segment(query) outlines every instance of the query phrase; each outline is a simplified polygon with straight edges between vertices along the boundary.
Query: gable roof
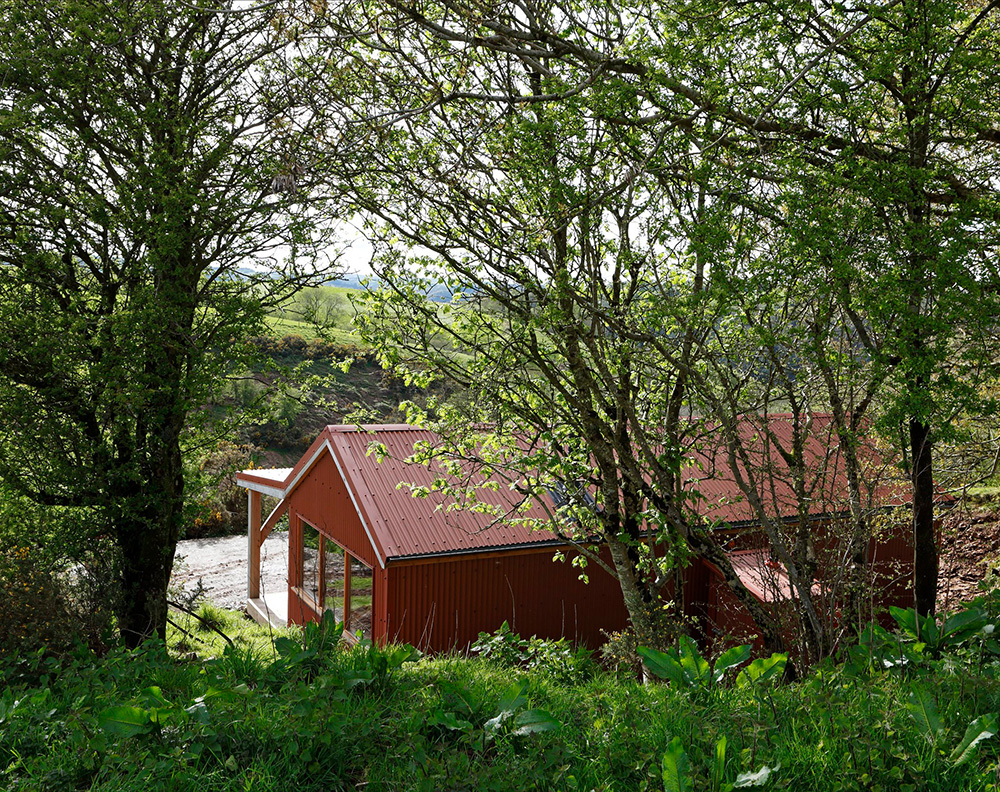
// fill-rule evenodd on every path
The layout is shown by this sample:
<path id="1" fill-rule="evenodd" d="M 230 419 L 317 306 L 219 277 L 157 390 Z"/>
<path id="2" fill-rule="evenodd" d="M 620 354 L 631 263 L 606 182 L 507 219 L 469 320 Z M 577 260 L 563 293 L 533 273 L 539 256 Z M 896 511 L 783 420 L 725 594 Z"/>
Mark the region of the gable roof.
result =
<path id="1" fill-rule="evenodd" d="M 242 486 L 286 499 L 325 452 L 332 456 L 380 560 L 483 551 L 490 549 L 564 544 L 553 533 L 516 522 L 511 523 L 480 512 L 448 508 L 454 501 L 438 492 L 415 498 L 406 484 L 430 488 L 443 471 L 439 467 L 406 462 L 418 442 L 435 442 L 439 437 L 433 432 L 404 425 L 332 426 L 326 427 L 295 467 L 287 471 L 246 470 L 238 474 L 237 482 Z M 519 504 L 520 496 L 501 486 L 497 491 L 479 490 L 477 499 L 510 511 Z M 547 515 L 544 505 L 532 503 L 526 514 L 530 518 L 545 519 Z M 384 447 L 384 455 L 368 452 L 374 442 Z M 283 481 L 275 487 L 275 480 L 283 474 Z"/>
<path id="2" fill-rule="evenodd" d="M 293 469 L 245 470 L 236 477 L 241 486 L 283 499 L 288 498 L 324 453 L 332 456 L 381 564 L 394 559 L 564 544 L 554 533 L 467 509 L 454 509 L 452 499 L 434 491 L 424 497 L 414 497 L 407 485 L 430 488 L 443 471 L 435 462 L 430 467 L 406 461 L 417 442 L 434 443 L 439 439 L 432 431 L 401 425 L 327 426 Z M 756 523 L 756 514 L 743 497 L 724 452 L 708 436 L 688 449 L 687 488 L 701 494 L 696 507 L 703 520 L 734 525 Z M 814 426 L 805 450 L 806 458 L 824 472 L 812 485 L 810 514 L 817 517 L 842 512 L 847 485 L 839 450 L 828 431 L 829 419 L 819 415 L 822 425 Z M 780 458 L 772 459 L 763 451 L 763 427 L 748 420 L 740 428 L 752 453 L 751 469 L 769 462 L 779 474 L 765 493 L 765 507 L 778 515 L 794 513 L 796 494 L 780 474 L 788 468 Z M 496 491 L 480 489 L 476 497 L 487 504 L 513 511 L 522 497 L 501 483 Z M 790 446 L 791 428 L 788 416 L 769 416 L 770 433 L 783 445 Z M 878 487 L 870 493 L 877 503 L 904 502 L 901 487 Z M 551 504 L 532 503 L 524 516 L 541 520 L 548 518 Z M 368 451 L 374 443 L 384 451 L 378 454 Z M 884 467 L 876 453 L 868 457 Z"/>

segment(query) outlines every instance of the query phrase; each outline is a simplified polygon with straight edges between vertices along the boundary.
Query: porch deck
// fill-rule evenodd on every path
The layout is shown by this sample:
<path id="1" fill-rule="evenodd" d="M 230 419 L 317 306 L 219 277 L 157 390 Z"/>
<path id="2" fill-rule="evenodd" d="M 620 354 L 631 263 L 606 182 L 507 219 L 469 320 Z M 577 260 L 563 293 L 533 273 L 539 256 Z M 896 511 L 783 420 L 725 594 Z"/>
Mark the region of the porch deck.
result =
<path id="1" fill-rule="evenodd" d="M 279 593 L 269 594 L 266 599 L 262 596 L 255 598 L 248 598 L 246 604 L 247 613 L 261 625 L 284 628 L 288 625 L 288 594 L 286 590 Z"/>

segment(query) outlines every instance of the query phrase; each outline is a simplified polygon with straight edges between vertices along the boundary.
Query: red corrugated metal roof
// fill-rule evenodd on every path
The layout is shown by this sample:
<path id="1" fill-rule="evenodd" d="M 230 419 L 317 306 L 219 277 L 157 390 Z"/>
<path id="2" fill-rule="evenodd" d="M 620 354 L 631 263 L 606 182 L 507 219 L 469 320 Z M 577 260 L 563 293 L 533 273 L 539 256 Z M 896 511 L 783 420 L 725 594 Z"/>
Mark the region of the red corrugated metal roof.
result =
<path id="1" fill-rule="evenodd" d="M 323 452 L 332 455 L 348 487 L 352 500 L 381 559 L 467 552 L 559 542 L 552 533 L 469 510 L 447 510 L 450 499 L 436 492 L 422 498 L 412 496 L 408 485 L 430 487 L 442 472 L 439 468 L 406 462 L 417 442 L 435 442 L 437 434 L 405 425 L 374 425 L 358 428 L 354 426 L 327 426 L 280 485 L 286 498 Z M 498 491 L 480 490 L 476 496 L 483 502 L 511 511 L 518 505 L 520 496 L 501 485 Z M 237 481 L 244 486 L 256 489 L 275 480 L 259 469 L 238 473 Z M 525 516 L 545 520 L 546 510 L 538 503 L 531 505 Z M 381 458 L 367 451 L 372 443 L 383 445 L 387 454 Z"/>
<path id="2" fill-rule="evenodd" d="M 381 543 L 386 557 L 427 555 L 533 544 L 556 540 L 550 532 L 534 530 L 527 526 L 469 510 L 447 510 L 450 500 L 442 494 L 432 493 L 424 497 L 413 497 L 408 486 L 400 487 L 400 483 L 429 488 L 443 472 L 434 463 L 430 467 L 406 462 L 417 442 L 433 442 L 438 438 L 431 432 L 404 426 L 378 429 L 374 434 L 352 431 L 351 427 L 326 427 L 336 455 L 353 491 L 359 494 L 359 505 Z M 479 490 L 476 497 L 481 501 L 508 511 L 516 508 L 522 498 L 501 485 L 499 491 Z M 380 461 L 377 453 L 368 454 L 368 448 L 373 441 L 382 444 L 388 453 Z M 530 510 L 530 517 L 545 519 L 544 509 L 537 503 Z"/>
<path id="3" fill-rule="evenodd" d="M 737 575 L 745 587 L 761 602 L 770 603 L 794 598 L 794 593 L 786 571 L 782 565 L 771 561 L 767 553 L 759 550 L 729 552 L 728 557 Z M 822 587 L 815 583 L 812 587 L 813 594 L 818 596 L 822 594 Z M 721 574 L 713 564 L 711 568 L 716 575 L 721 578 Z"/>
<path id="4" fill-rule="evenodd" d="M 788 452 L 793 449 L 793 425 L 789 414 L 768 415 L 766 430 L 763 417 L 743 420 L 738 427 L 744 448 L 749 452 L 750 475 L 756 484 L 755 490 L 763 493 L 764 509 L 773 517 L 796 514 L 798 501 L 791 483 L 790 467 L 776 449 L 776 444 Z M 687 457 L 691 465 L 685 469 L 686 490 L 699 492 L 701 498 L 692 505 L 704 520 L 736 524 L 758 521 L 758 516 L 738 485 L 726 450 L 710 433 L 691 444 Z M 803 454 L 806 469 L 816 474 L 806 483 L 809 512 L 813 517 L 846 512 L 848 486 L 841 448 L 830 415 L 811 415 L 811 425 L 805 435 Z M 898 505 L 909 502 L 909 491 L 891 458 L 881 455 L 873 443 L 864 443 L 858 451 L 862 469 L 862 490 L 868 506 Z M 737 468 L 747 481 L 748 472 L 744 461 L 737 459 Z"/>
<path id="5" fill-rule="evenodd" d="M 332 455 L 346 483 L 352 500 L 381 559 L 468 552 L 558 542 L 554 534 L 467 510 L 448 510 L 449 498 L 433 493 L 424 498 L 413 497 L 408 487 L 400 483 L 430 488 L 441 469 L 406 462 L 417 442 L 436 442 L 435 433 L 405 425 L 327 426 L 295 467 L 279 480 L 286 471 L 247 470 L 238 475 L 239 484 L 253 489 L 276 488 L 286 498 L 323 452 Z M 696 507 L 702 519 L 734 524 L 757 521 L 755 513 L 742 494 L 723 451 L 707 437 L 693 444 L 687 456 L 695 464 L 685 469 L 689 477 L 688 487 L 701 493 Z M 828 418 L 817 416 L 806 446 L 806 456 L 823 474 L 814 481 L 810 511 L 815 516 L 845 511 L 846 478 Z M 747 421 L 740 427 L 749 448 L 758 456 L 750 461 L 753 468 L 769 461 L 780 474 L 768 484 L 764 507 L 778 515 L 792 513 L 795 503 L 793 490 L 779 475 L 788 468 L 781 459 L 763 459 L 762 426 Z M 499 491 L 479 490 L 478 497 L 485 502 L 510 510 L 517 506 L 519 496 L 501 484 Z M 791 448 L 791 426 L 787 416 L 770 416 L 770 432 L 786 447 Z M 900 499 L 902 488 L 882 486 L 873 496 L 883 502 Z M 545 519 L 547 510 L 535 502 L 526 516 Z M 379 455 L 367 453 L 373 442 L 382 445 L 387 453 L 379 462 Z M 887 467 L 872 450 L 867 451 L 869 465 Z"/>

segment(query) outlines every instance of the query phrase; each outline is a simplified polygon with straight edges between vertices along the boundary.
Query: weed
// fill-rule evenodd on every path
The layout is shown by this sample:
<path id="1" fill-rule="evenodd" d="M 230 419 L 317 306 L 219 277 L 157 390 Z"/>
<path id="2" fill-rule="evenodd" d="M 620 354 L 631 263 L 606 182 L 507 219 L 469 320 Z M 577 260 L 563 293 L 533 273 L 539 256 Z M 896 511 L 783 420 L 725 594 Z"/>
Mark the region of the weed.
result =
<path id="1" fill-rule="evenodd" d="M 755 785 L 806 791 L 994 789 L 997 783 L 1000 686 L 992 659 L 979 662 L 979 637 L 901 668 L 876 661 L 857 674 L 848 663 L 826 662 L 798 684 L 780 684 L 782 656 L 752 660 L 739 670 L 721 658 L 713 664 L 687 650 L 676 653 L 686 683 L 644 686 L 596 668 L 580 681 L 562 682 L 543 663 L 529 669 L 520 655 L 513 666 L 458 657 L 422 658 L 409 647 L 344 644 L 335 622 L 279 633 L 273 646 L 268 631 L 230 612 L 219 612 L 232 647 L 210 632 L 198 633 L 198 661 L 179 660 L 154 641 L 133 652 L 115 648 L 102 658 L 82 649 L 57 657 L 43 649 L 0 664 L 0 789 L 182 790 L 389 789 L 397 790 L 478 789 L 726 790 Z M 897 647 L 874 657 L 898 657 L 906 636 L 885 634 Z"/>

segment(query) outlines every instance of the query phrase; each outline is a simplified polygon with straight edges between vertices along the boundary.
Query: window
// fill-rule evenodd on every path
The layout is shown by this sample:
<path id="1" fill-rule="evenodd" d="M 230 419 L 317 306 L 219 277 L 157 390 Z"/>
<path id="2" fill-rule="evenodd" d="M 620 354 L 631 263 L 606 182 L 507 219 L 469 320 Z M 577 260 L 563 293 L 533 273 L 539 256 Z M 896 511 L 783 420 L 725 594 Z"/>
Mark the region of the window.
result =
<path id="1" fill-rule="evenodd" d="M 373 580 L 372 569 L 345 551 L 341 551 L 336 556 L 329 554 L 325 555 L 324 584 L 324 608 L 334 610 L 337 620 L 345 622 L 345 630 L 353 634 L 360 631 L 363 637 L 371 638 L 372 592 Z M 347 603 L 345 616 L 345 598 Z"/>
<path id="2" fill-rule="evenodd" d="M 302 568 L 302 584 L 299 593 L 316 612 L 332 610 L 337 620 L 345 622 L 345 630 L 353 634 L 360 631 L 363 637 L 371 638 L 373 573 L 371 568 L 353 556 L 303 519 Z M 348 605 L 345 617 L 345 598 Z"/>

